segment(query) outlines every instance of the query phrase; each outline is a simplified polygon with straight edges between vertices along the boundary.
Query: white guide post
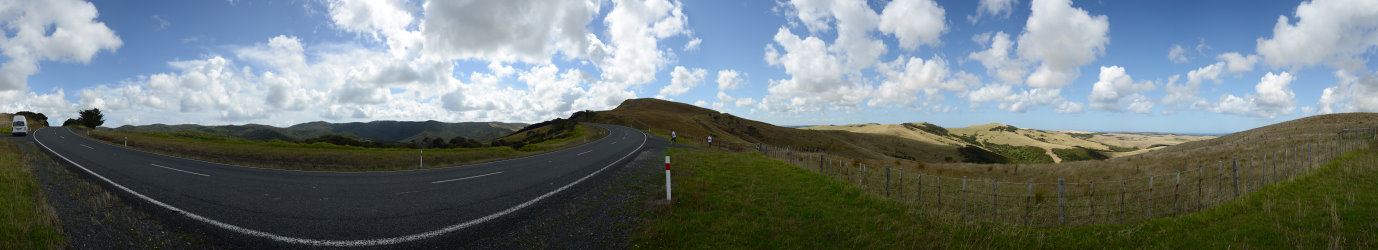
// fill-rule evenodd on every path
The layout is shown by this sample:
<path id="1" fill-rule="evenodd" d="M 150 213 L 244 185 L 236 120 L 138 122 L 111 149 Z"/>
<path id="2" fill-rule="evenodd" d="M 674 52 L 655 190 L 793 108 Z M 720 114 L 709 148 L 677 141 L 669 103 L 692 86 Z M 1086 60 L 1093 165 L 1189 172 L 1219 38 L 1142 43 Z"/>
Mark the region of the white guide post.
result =
<path id="1" fill-rule="evenodd" d="M 670 161 L 670 156 L 667 155 L 665 158 L 665 162 L 666 192 L 667 201 L 671 200 L 672 197 L 671 192 L 671 184 Z"/>

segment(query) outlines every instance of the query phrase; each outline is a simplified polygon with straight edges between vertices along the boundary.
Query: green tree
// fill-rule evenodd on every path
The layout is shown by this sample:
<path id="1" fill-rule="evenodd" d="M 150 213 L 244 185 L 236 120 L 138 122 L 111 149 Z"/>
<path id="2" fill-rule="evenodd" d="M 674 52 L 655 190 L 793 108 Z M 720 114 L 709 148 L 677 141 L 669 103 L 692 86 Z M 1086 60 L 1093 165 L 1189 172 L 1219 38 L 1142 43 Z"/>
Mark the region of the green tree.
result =
<path id="1" fill-rule="evenodd" d="M 79 114 L 78 123 L 89 128 L 96 128 L 104 123 L 103 115 L 98 108 L 92 108 L 94 109 L 80 111 Z"/>
<path id="2" fill-rule="evenodd" d="M 21 111 L 14 114 L 17 115 L 21 115 L 27 118 L 32 124 L 46 126 L 48 125 L 48 117 L 41 113 L 37 113 L 29 111 Z"/>

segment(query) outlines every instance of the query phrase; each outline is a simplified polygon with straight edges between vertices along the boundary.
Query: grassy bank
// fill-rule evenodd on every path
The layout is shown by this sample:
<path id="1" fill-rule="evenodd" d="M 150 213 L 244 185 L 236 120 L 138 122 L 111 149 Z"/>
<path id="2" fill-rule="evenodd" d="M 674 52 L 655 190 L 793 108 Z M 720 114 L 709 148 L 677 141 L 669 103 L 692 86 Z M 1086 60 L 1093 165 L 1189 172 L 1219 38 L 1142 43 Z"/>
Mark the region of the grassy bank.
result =
<path id="1" fill-rule="evenodd" d="M 1353 152 L 1293 180 L 1274 184 L 1236 200 L 1198 213 L 1137 223 L 1072 227 L 1032 228 L 1000 224 L 959 222 L 954 215 L 932 214 L 911 206 L 868 194 L 855 186 L 752 153 L 732 154 L 672 149 L 670 153 L 674 162 L 675 204 L 659 210 L 634 240 L 636 246 L 650 248 L 905 248 L 951 247 L 1012 248 L 1221 248 L 1284 246 L 1306 248 L 1337 247 L 1372 248 L 1376 245 L 1372 236 L 1378 229 L 1378 192 L 1378 181 L 1378 156 L 1367 150 Z"/>
<path id="2" fill-rule="evenodd" d="M 32 168 L 25 164 L 30 156 L 23 156 L 13 142 L 7 141 L 0 141 L 0 249 L 57 249 L 62 247 L 64 243 L 64 238 L 58 230 L 58 220 L 53 208 L 46 203 L 40 192 L 37 181 L 32 174 Z"/>
<path id="3" fill-rule="evenodd" d="M 525 146 L 520 150 L 504 147 L 429 149 L 387 148 L 369 148 L 321 143 L 306 144 L 281 141 L 256 141 L 196 134 L 158 133 L 142 133 L 103 131 L 91 133 L 89 137 L 114 145 L 124 145 L 126 140 L 131 148 L 182 157 L 229 164 L 282 169 L 331 171 L 371 171 L 417 169 L 423 155 L 426 168 L 444 167 L 501 160 L 553 151 L 581 144 L 585 136 L 591 141 L 606 135 L 603 129 L 580 124 L 575 132 L 567 137 Z"/>

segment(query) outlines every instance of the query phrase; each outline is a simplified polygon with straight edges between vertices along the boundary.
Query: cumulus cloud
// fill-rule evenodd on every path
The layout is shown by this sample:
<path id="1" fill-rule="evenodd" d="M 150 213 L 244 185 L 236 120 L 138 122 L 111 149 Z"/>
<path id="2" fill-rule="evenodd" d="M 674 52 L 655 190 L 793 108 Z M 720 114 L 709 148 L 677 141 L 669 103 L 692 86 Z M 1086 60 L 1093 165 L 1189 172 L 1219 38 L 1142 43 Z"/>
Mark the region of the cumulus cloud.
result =
<path id="1" fill-rule="evenodd" d="M 869 104 L 873 106 L 902 105 L 917 101 L 921 93 L 925 98 L 926 103 L 931 104 L 942 100 L 941 91 L 965 91 L 970 87 L 979 85 L 979 81 L 974 80 L 964 72 L 958 72 L 956 77 L 949 77 L 954 75 L 943 58 L 937 57 L 926 61 L 918 57 L 900 58 L 883 66 L 878 69 L 886 78 L 876 90 L 875 96 Z"/>
<path id="2" fill-rule="evenodd" d="M 969 54 L 968 58 L 976 60 L 985 67 L 987 74 L 998 79 L 1005 84 L 1017 84 L 1022 83 L 1023 78 L 1027 72 L 1027 67 L 1025 63 L 1017 58 L 1012 58 L 1010 52 L 1013 48 L 1014 44 L 1010 39 L 1009 35 L 1002 32 L 998 32 L 994 34 L 987 33 L 978 35 L 972 39 L 979 43 L 988 44 L 988 49 Z"/>
<path id="3" fill-rule="evenodd" d="M 721 70 L 717 72 L 717 78 L 716 82 L 720 91 L 733 90 L 738 88 L 744 85 L 744 81 L 741 77 L 741 73 L 734 70 Z"/>
<path id="4" fill-rule="evenodd" d="M 1147 81 L 1135 83 L 1123 67 L 1114 66 L 1100 68 L 1099 80 L 1094 83 L 1091 93 L 1088 98 L 1090 107 L 1098 110 L 1114 112 L 1148 113 L 1153 105 L 1148 98 L 1139 93 L 1155 90 L 1157 84 Z"/>
<path id="5" fill-rule="evenodd" d="M 1058 113 L 1079 113 L 1084 111 L 1083 104 L 1069 101 L 1062 97 L 1060 89 L 1036 88 L 1017 92 L 1011 85 L 995 84 L 984 86 L 968 93 L 966 97 L 971 103 L 972 108 L 980 107 L 980 104 L 987 102 L 997 102 L 999 110 L 1018 113 L 1024 113 L 1036 106 L 1055 106 L 1054 111 Z"/>
<path id="6" fill-rule="evenodd" d="M 548 63 L 553 55 L 559 53 L 572 57 L 582 57 L 589 44 L 588 32 L 585 27 L 592 21 L 599 8 L 600 1 L 555 1 L 516 0 L 512 1 L 432 1 L 425 5 L 424 18 L 421 22 L 426 51 L 458 59 L 477 59 L 491 61 L 518 61 L 532 63 Z M 639 2 L 619 1 L 617 10 L 609 14 L 609 19 L 626 18 L 627 9 L 620 7 L 628 4 L 645 5 Z M 637 34 L 625 34 L 627 27 L 609 27 L 614 36 L 641 35 Z M 652 11 L 648 7 L 668 8 L 669 2 L 655 1 L 657 6 L 640 6 L 632 9 Z M 380 1 L 359 1 L 373 5 L 397 5 Z M 384 11 L 371 8 L 362 8 L 365 13 Z M 384 22 L 388 27 L 398 27 L 399 22 Z M 395 20 L 388 18 L 377 18 L 385 20 Z"/>
<path id="7" fill-rule="evenodd" d="M 1169 49 L 1168 57 L 1171 62 L 1176 63 L 1184 63 L 1190 60 L 1187 55 L 1187 51 L 1184 47 L 1180 45 L 1175 45 Z"/>
<path id="8" fill-rule="evenodd" d="M 0 65 L 0 91 L 27 90 L 27 77 L 39 72 L 39 63 L 43 61 L 51 61 L 87 63 L 100 51 L 104 50 L 113 52 L 123 45 L 122 40 L 102 22 L 94 21 L 98 14 L 97 9 L 90 3 L 78 0 L 54 0 L 50 1 L 21 1 L 4 4 L 0 8 L 0 26 L 4 31 L 0 38 L 0 50 L 9 61 Z"/>
<path id="9" fill-rule="evenodd" d="M 657 97 L 662 99 L 683 94 L 696 87 L 706 78 L 707 71 L 703 69 L 688 69 L 682 66 L 676 66 L 674 70 L 671 73 L 671 83 L 661 89 Z"/>
<path id="10" fill-rule="evenodd" d="M 1202 108 L 1217 113 L 1241 115 L 1271 119 L 1281 115 L 1290 115 L 1295 110 L 1297 101 L 1294 93 L 1288 86 L 1296 79 L 1291 74 L 1284 72 L 1277 74 L 1270 72 L 1262 77 L 1260 81 L 1255 87 L 1255 93 L 1246 95 L 1242 97 L 1229 94 L 1221 96 L 1218 102 Z"/>
<path id="11" fill-rule="evenodd" d="M 968 15 L 968 20 L 972 23 L 976 23 L 982 18 L 987 16 L 992 17 L 1008 18 L 1013 11 L 1014 6 L 1019 0 L 980 0 L 978 4 L 977 15 Z"/>
<path id="12" fill-rule="evenodd" d="M 1033 0 L 1032 5 L 1032 13 L 1027 22 L 1025 30 L 1019 37 L 1018 52 L 1021 57 L 1040 64 L 1028 77 L 1027 82 L 1030 86 L 1042 88 L 1059 88 L 1067 85 L 1079 75 L 1079 67 L 1092 61 L 1102 54 L 1109 42 L 1109 22 L 1107 17 L 1103 15 L 1093 16 L 1084 10 L 1072 7 L 1069 0 Z"/>
<path id="13" fill-rule="evenodd" d="M 916 49 L 921 45 L 935 45 L 939 43 L 940 35 L 948 30 L 945 21 L 945 10 L 932 0 L 896 0 L 887 4 L 881 13 L 878 29 L 886 34 L 893 34 L 898 38 L 900 47 L 910 51 Z"/>
<path id="14" fill-rule="evenodd" d="M 1278 16 L 1272 38 L 1257 40 L 1257 51 L 1268 64 L 1275 66 L 1290 66 L 1294 67 L 1315 65 L 1323 63 L 1346 70 L 1355 71 L 1362 68 L 1367 60 L 1361 55 L 1371 52 L 1378 44 L 1378 4 L 1363 0 L 1317 0 L 1303 2 L 1296 8 L 1294 24 L 1286 15 Z"/>

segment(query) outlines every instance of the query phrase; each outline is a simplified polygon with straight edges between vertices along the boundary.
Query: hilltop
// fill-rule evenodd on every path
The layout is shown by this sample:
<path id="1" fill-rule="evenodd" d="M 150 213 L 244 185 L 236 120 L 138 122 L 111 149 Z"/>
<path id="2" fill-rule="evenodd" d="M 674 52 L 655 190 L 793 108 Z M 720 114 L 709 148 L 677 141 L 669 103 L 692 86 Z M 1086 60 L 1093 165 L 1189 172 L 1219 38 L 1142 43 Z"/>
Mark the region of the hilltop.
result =
<path id="1" fill-rule="evenodd" d="M 622 125 L 650 131 L 666 138 L 672 129 L 686 140 L 701 140 L 711 134 L 716 142 L 751 144 L 760 143 L 782 146 L 789 146 L 804 150 L 820 150 L 857 157 L 877 159 L 901 159 L 928 162 L 957 161 L 963 159 L 955 146 L 931 143 L 886 135 L 857 133 L 841 131 L 808 130 L 784 127 L 748 119 L 687 104 L 651 98 L 626 100 L 613 110 L 592 112 L 592 115 L 576 118 L 582 121 Z"/>
<path id="2" fill-rule="evenodd" d="M 1060 131 L 1019 128 L 1007 124 L 994 123 L 957 128 L 946 128 L 929 123 L 882 124 L 869 123 L 837 126 L 817 126 L 802 128 L 812 130 L 835 130 L 859 133 L 889 135 L 923 142 L 961 147 L 976 147 L 1003 155 L 1020 163 L 1041 163 L 1110 158 L 1140 154 L 1165 147 L 1191 141 L 1210 139 L 1214 136 L 1198 136 L 1161 133 L 1109 133 L 1074 131 Z"/>
<path id="3" fill-rule="evenodd" d="M 297 141 L 327 135 L 340 135 L 377 141 L 402 143 L 424 138 L 451 138 L 458 136 L 481 141 L 487 141 L 509 135 L 527 124 L 519 123 L 479 122 L 448 123 L 431 120 L 433 121 L 383 121 L 340 123 L 330 123 L 321 121 L 298 124 L 283 128 L 259 124 L 208 126 L 190 124 L 172 125 L 158 124 L 134 126 L 127 125 L 112 129 L 123 132 L 160 132 L 193 131 L 223 135 L 244 139 L 266 141 L 270 140 Z"/>

